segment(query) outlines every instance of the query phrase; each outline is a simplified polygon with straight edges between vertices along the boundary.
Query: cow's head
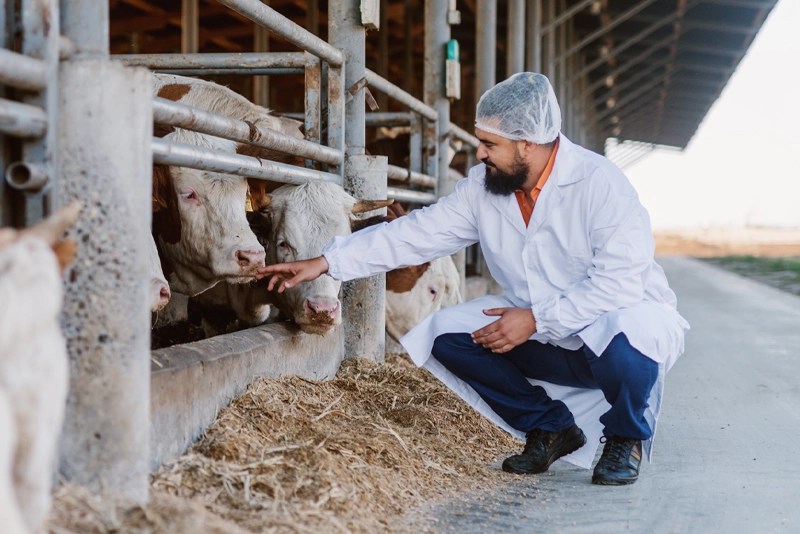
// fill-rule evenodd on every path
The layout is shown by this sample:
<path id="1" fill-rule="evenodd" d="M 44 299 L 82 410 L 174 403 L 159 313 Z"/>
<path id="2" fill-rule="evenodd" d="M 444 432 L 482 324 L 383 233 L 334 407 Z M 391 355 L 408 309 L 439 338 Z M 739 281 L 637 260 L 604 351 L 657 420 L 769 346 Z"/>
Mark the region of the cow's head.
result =
<path id="1" fill-rule="evenodd" d="M 358 201 L 348 194 L 338 185 L 322 182 L 311 182 L 299 186 L 289 185 L 280 187 L 269 194 L 263 194 L 260 201 L 253 200 L 253 208 L 262 221 L 253 223 L 257 233 L 267 236 L 267 263 L 272 264 L 313 258 L 320 255 L 324 246 L 335 236 L 351 234 L 352 215 L 385 207 L 392 201 Z M 274 296 L 282 313 L 293 320 L 306 333 L 325 334 L 341 323 L 341 303 L 339 299 L 340 282 L 324 274 L 314 281 L 298 285 Z"/>
<path id="2" fill-rule="evenodd" d="M 148 234 L 148 252 L 149 266 L 148 270 L 149 278 L 149 299 L 152 312 L 157 312 L 164 308 L 168 303 L 171 297 L 171 292 L 167 281 L 164 275 L 157 249 L 153 236 Z"/>
<path id="3" fill-rule="evenodd" d="M 245 212 L 248 184 L 244 177 L 186 168 L 155 165 L 153 176 L 153 233 L 157 240 L 162 263 L 174 290 L 190 295 L 195 295 L 224 280 L 233 283 L 244 283 L 253 280 L 256 270 L 264 265 L 265 252 L 248 225 Z M 176 130 L 165 137 L 170 140 L 221 150 L 218 144 L 224 144 L 225 140 L 181 130 Z M 228 151 L 235 151 L 235 147 L 228 147 Z"/>

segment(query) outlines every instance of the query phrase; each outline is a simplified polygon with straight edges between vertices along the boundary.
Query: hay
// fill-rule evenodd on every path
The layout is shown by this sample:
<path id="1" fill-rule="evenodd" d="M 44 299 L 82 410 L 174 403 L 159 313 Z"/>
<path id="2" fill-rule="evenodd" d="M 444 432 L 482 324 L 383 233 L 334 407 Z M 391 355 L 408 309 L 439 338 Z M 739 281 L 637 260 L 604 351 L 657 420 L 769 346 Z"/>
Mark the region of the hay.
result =
<path id="1" fill-rule="evenodd" d="M 176 510 L 182 500 L 195 510 L 202 502 L 204 517 L 215 521 L 220 533 L 231 524 L 255 532 L 365 532 L 403 530 L 399 517 L 412 507 L 426 500 L 504 480 L 504 475 L 490 464 L 518 447 L 514 440 L 477 414 L 424 370 L 417 369 L 401 356 L 390 356 L 384 365 L 361 360 L 346 360 L 333 381 L 315 382 L 296 377 L 258 380 L 226 408 L 204 435 L 182 458 L 153 474 L 151 505 L 139 511 L 137 519 L 146 527 L 125 524 L 127 516 L 95 520 L 98 525 L 75 531 L 88 532 L 160 532 L 152 529 L 181 515 Z M 184 532 L 177 524 L 164 532 Z M 160 514 L 172 505 L 173 514 Z M 57 498 L 58 507 L 69 506 Z"/>

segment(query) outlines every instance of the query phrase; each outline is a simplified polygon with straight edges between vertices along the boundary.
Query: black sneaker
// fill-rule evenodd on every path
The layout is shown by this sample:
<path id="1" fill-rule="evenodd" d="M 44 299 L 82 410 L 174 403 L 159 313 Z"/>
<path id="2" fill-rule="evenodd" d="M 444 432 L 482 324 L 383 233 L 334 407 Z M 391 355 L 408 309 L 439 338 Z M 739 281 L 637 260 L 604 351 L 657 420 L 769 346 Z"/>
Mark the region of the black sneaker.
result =
<path id="1" fill-rule="evenodd" d="M 586 438 L 583 432 L 577 425 L 573 425 L 563 430 L 551 432 L 539 429 L 535 429 L 527 433 L 526 444 L 522 453 L 505 459 L 502 465 L 503 471 L 522 474 L 535 474 L 547 471 L 551 464 L 561 457 L 577 450 L 586 443 Z"/>
<path id="2" fill-rule="evenodd" d="M 638 478 L 642 455 L 642 442 L 638 440 L 612 436 L 601 438 L 605 443 L 603 452 L 593 472 L 592 483 L 600 485 L 625 485 L 634 483 Z"/>

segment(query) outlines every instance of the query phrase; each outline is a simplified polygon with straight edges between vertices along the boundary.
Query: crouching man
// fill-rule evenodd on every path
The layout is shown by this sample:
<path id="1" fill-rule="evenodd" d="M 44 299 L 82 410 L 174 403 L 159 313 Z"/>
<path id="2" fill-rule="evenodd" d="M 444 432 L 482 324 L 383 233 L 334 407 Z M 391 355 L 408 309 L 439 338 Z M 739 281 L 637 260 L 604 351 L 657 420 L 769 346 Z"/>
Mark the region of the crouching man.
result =
<path id="1" fill-rule="evenodd" d="M 520 72 L 484 93 L 477 105 L 475 133 L 480 142 L 477 154 L 482 163 L 472 168 L 452 193 L 429 207 L 394 221 L 330 241 L 319 258 L 263 268 L 260 275 L 273 275 L 268 288 L 282 290 L 326 273 L 339 280 L 350 280 L 452 254 L 469 245 L 479 242 L 492 275 L 504 290 L 503 296 L 487 296 L 432 314 L 400 340 L 414 361 L 425 367 L 485 416 L 526 441 L 523 451 L 504 460 L 502 469 L 514 473 L 542 473 L 561 457 L 589 469 L 600 442 L 605 447 L 591 479 L 594 484 L 621 485 L 636 482 L 644 449 L 648 453 L 661 403 L 665 373 L 682 352 L 687 322 L 676 312 L 676 298 L 655 258 L 648 214 L 625 175 L 607 159 L 572 143 L 560 132 L 561 113 L 549 80 L 540 74 Z"/>

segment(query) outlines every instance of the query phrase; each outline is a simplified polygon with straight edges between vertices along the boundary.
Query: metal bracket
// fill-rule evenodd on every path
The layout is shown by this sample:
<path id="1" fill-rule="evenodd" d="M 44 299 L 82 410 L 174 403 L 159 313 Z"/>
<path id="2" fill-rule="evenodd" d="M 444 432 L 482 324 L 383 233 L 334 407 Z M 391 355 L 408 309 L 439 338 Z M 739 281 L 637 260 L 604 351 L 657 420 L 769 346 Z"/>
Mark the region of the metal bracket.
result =
<path id="1" fill-rule="evenodd" d="M 354 83 L 346 92 L 347 96 L 344 102 L 349 103 L 358 91 L 363 89 L 366 104 L 372 112 L 376 111 L 380 109 L 378 104 L 368 88 L 366 76 Z"/>

